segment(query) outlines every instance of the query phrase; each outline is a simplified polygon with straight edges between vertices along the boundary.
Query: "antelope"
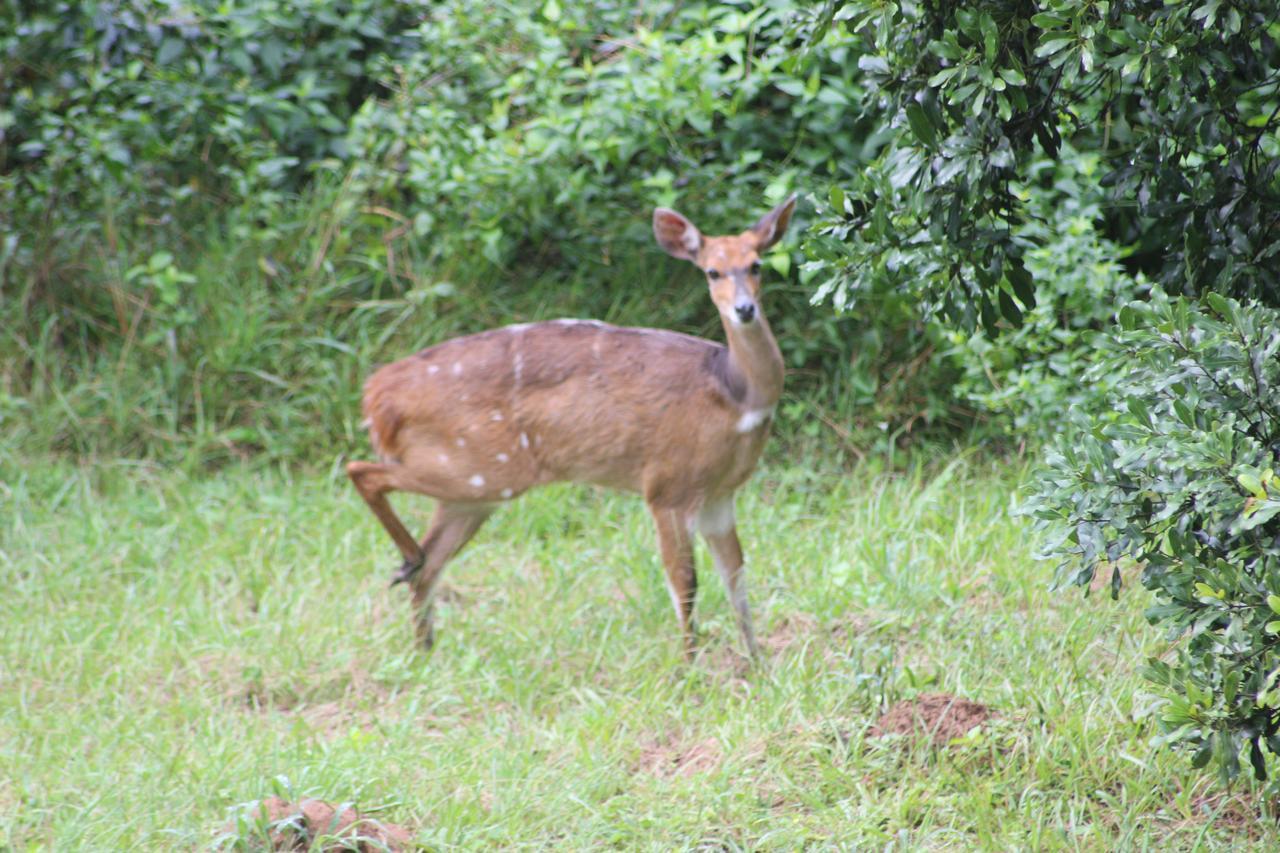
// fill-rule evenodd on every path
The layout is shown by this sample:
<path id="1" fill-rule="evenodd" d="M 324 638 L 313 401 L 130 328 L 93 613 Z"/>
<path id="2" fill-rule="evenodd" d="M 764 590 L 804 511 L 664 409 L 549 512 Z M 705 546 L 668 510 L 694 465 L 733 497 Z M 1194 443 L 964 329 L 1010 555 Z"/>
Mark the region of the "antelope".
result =
<path id="1" fill-rule="evenodd" d="M 783 385 L 784 362 L 760 304 L 761 255 L 784 235 L 796 203 L 794 194 L 739 235 L 706 237 L 683 215 L 662 207 L 653 212 L 653 231 L 660 248 L 674 257 L 692 262 L 704 272 L 728 345 L 670 331 L 620 327 L 589 320 L 560 320 L 508 326 L 442 342 L 376 370 L 364 386 L 363 411 L 370 442 L 380 462 L 349 462 L 347 475 L 404 556 L 391 584 L 409 583 L 419 639 L 428 648 L 434 643 L 433 593 L 446 563 L 461 550 L 497 506 L 538 485 L 556 481 L 582 482 L 641 494 L 653 518 L 668 588 L 689 658 L 696 652 L 692 617 L 696 587 L 692 534 L 702 534 L 725 586 L 748 654 L 759 657 L 748 601 L 742 548 L 736 531 L 734 495 L 757 465 Z M 387 502 L 392 490 L 428 495 L 438 501 L 429 529 L 419 544 Z"/>

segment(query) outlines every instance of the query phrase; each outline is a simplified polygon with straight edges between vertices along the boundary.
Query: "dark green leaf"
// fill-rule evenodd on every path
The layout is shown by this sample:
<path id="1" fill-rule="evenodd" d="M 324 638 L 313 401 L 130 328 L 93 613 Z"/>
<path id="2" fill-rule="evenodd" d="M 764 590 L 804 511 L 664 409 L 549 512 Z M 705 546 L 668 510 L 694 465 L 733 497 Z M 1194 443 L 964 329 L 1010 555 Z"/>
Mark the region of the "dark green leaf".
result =
<path id="1" fill-rule="evenodd" d="M 997 289 L 998 298 L 1002 315 L 1016 328 L 1021 328 L 1023 320 L 1023 314 L 1015 302 L 1003 288 Z"/>
<path id="2" fill-rule="evenodd" d="M 980 302 L 980 315 L 984 329 L 990 334 L 998 334 L 999 316 L 992 305 L 986 291 L 981 295 Z"/>
<path id="3" fill-rule="evenodd" d="M 928 147 L 934 147 L 936 143 L 936 137 L 934 129 L 923 107 L 917 102 L 913 101 L 907 105 L 905 110 L 907 118 L 913 133 L 920 142 Z"/>
<path id="4" fill-rule="evenodd" d="M 1032 277 L 1026 269 L 1025 265 L 1021 258 L 1009 257 L 1004 270 L 1005 276 L 1025 309 L 1032 310 L 1036 307 L 1035 289 Z"/>

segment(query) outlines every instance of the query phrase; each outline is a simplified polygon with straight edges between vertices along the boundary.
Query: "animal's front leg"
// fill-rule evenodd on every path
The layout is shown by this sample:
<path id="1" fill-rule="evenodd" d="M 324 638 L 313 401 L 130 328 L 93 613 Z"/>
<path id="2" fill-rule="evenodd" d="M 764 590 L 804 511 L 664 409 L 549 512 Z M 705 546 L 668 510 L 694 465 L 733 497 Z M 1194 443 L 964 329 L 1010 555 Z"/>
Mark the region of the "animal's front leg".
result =
<path id="1" fill-rule="evenodd" d="M 714 563 L 724 583 L 736 616 L 746 649 L 753 660 L 761 658 L 754 631 L 747 593 L 744 561 L 741 546 L 735 528 L 731 526 L 725 533 L 703 533 L 712 555 Z"/>

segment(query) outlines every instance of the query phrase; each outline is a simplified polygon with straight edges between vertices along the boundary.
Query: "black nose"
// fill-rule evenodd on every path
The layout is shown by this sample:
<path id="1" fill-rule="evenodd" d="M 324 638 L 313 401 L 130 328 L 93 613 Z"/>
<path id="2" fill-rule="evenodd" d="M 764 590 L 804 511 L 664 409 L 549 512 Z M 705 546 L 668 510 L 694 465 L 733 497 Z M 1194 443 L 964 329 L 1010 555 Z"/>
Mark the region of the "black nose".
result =
<path id="1" fill-rule="evenodd" d="M 746 323 L 751 322 L 754 317 L 755 311 L 755 304 L 747 302 L 735 305 L 735 311 L 741 323 Z"/>

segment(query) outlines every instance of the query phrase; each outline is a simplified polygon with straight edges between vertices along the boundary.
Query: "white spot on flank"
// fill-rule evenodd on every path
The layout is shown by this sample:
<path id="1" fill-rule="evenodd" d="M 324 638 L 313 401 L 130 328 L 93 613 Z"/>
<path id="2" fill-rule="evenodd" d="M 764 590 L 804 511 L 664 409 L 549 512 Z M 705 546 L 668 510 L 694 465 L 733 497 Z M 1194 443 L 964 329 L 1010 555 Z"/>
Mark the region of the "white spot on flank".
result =
<path id="1" fill-rule="evenodd" d="M 513 490 L 509 488 L 504 488 L 500 493 L 502 498 L 509 498 L 513 495 Z"/>
<path id="2" fill-rule="evenodd" d="M 462 363 L 459 361 L 455 361 L 452 366 L 452 373 L 455 375 L 460 375 L 462 372 Z"/>
<path id="3" fill-rule="evenodd" d="M 456 439 L 456 445 L 461 448 L 461 447 L 465 447 L 466 443 L 465 439 L 460 437 L 461 438 Z"/>
<path id="4" fill-rule="evenodd" d="M 510 459 L 509 455 L 505 453 L 499 453 L 496 457 L 497 461 L 505 463 Z"/>
<path id="5" fill-rule="evenodd" d="M 519 442 L 522 448 L 529 448 L 529 440 L 527 434 L 522 432 L 519 437 Z"/>
<path id="6" fill-rule="evenodd" d="M 433 364 L 429 365 L 427 369 L 429 374 L 436 374 L 439 370 L 439 366 Z"/>
<path id="7" fill-rule="evenodd" d="M 480 475 L 477 474 L 472 476 L 469 480 L 470 485 L 477 488 L 483 487 L 485 483 L 484 478 Z"/>
<path id="8" fill-rule="evenodd" d="M 491 414 L 491 421 L 498 422 L 503 421 L 503 416 L 500 411 L 495 410 Z"/>
<path id="9" fill-rule="evenodd" d="M 438 453 L 438 461 L 443 464 L 447 464 L 449 461 L 449 456 L 444 453 Z"/>
<path id="10" fill-rule="evenodd" d="M 704 504 L 700 510 L 688 520 L 688 526 L 691 532 L 695 531 L 705 535 L 724 535 L 733 529 L 735 524 L 734 502 L 732 496 L 714 502 Z"/>
<path id="11" fill-rule="evenodd" d="M 736 424 L 736 431 L 743 434 L 751 432 L 760 426 L 766 421 L 774 415 L 774 407 L 769 407 L 764 409 L 750 410 L 741 415 Z"/>

